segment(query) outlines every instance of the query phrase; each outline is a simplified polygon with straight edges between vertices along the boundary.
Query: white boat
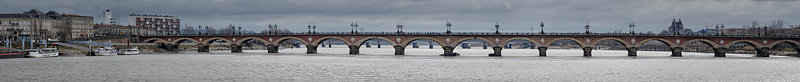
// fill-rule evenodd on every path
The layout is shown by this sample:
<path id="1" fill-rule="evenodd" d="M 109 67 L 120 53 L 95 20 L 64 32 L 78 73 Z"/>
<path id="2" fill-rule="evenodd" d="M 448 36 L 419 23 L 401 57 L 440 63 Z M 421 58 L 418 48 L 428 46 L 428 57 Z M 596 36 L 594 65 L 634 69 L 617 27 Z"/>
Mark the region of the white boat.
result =
<path id="1" fill-rule="evenodd" d="M 116 50 L 112 47 L 101 47 L 99 48 L 95 48 L 94 52 L 95 54 L 93 55 L 98 56 L 106 56 L 115 55 L 119 55 L 117 54 L 117 50 Z"/>
<path id="2" fill-rule="evenodd" d="M 139 53 L 139 49 L 137 47 L 133 47 L 133 48 L 121 50 L 120 51 L 119 55 L 138 55 Z"/>
<path id="3" fill-rule="evenodd" d="M 57 57 L 59 54 L 57 48 L 45 48 L 43 49 L 34 49 L 28 50 L 28 55 L 25 56 L 29 57 Z"/>

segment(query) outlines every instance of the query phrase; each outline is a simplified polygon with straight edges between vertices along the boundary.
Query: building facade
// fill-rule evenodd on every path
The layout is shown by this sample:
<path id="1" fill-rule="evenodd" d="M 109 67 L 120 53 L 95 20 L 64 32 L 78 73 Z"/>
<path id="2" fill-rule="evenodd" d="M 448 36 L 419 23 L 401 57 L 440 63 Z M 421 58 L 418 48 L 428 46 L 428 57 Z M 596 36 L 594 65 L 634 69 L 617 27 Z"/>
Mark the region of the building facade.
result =
<path id="1" fill-rule="evenodd" d="M 160 15 L 137 14 L 130 14 L 128 18 L 129 24 L 131 25 L 140 26 L 146 29 L 154 29 L 156 35 L 176 35 L 179 33 L 180 29 L 180 20 L 179 18 L 174 16 Z"/>
<path id="2" fill-rule="evenodd" d="M 13 40 L 17 40 L 21 37 L 39 40 L 50 39 L 66 40 L 70 40 L 74 38 L 80 36 L 75 36 L 72 29 L 76 29 L 76 31 L 80 31 L 86 28 L 86 25 L 91 26 L 93 18 L 89 16 L 69 15 L 65 15 L 54 11 L 50 11 L 46 13 L 33 9 L 31 10 L 20 14 L 0 14 L 0 29 L 5 32 L 4 36 L 13 38 Z M 90 34 L 91 30 L 83 30 Z"/>
<path id="3" fill-rule="evenodd" d="M 690 34 L 694 34 L 694 32 L 690 29 L 685 29 L 682 23 L 681 19 L 677 19 L 679 20 L 677 21 L 676 22 L 674 18 L 671 24 L 668 28 L 667 30 L 663 30 L 660 34 L 668 34 L 673 35 Z"/>

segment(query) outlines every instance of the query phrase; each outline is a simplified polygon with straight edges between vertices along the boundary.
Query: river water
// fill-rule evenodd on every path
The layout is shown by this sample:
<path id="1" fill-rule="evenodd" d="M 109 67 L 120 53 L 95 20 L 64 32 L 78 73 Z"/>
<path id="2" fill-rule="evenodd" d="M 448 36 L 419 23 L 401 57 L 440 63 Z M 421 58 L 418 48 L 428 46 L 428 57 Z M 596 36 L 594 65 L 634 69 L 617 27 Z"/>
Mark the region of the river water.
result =
<path id="1" fill-rule="evenodd" d="M 0 59 L 0 81 L 69 81 L 74 82 L 97 81 L 255 81 L 387 81 L 564 81 L 741 81 L 800 81 L 800 66 L 799 59 L 794 57 L 779 57 L 757 58 L 750 54 L 730 54 L 724 58 L 713 57 L 711 53 L 684 53 L 684 57 L 668 57 L 670 52 L 644 51 L 639 51 L 639 57 L 626 57 L 627 51 L 601 50 L 593 50 L 593 57 L 581 57 L 582 50 L 556 49 L 548 49 L 548 57 L 537 57 L 538 50 L 532 49 L 503 49 L 503 57 L 486 57 L 492 51 L 488 49 L 455 49 L 463 56 L 451 57 L 437 56 L 442 53 L 442 49 L 424 49 L 406 48 L 406 55 L 397 56 L 393 55 L 394 51 L 391 47 L 377 48 L 361 48 L 361 55 L 348 55 L 347 48 L 319 48 L 319 54 L 304 54 L 305 48 L 284 49 L 277 53 L 268 53 L 262 50 L 246 50 L 242 53 L 231 53 L 227 51 L 215 51 L 204 53 L 189 51 L 174 53 L 132 55 L 118 56 L 30 58 Z"/>

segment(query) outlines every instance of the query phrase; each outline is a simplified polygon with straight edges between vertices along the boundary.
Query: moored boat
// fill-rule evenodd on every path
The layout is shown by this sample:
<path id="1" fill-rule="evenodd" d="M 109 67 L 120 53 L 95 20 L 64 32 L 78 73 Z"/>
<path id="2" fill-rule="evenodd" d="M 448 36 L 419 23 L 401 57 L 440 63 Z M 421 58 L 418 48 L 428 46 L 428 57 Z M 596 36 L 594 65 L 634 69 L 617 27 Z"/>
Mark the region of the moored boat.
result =
<path id="1" fill-rule="evenodd" d="M 26 57 L 57 57 L 59 54 L 57 48 L 45 48 L 41 49 L 35 49 L 27 50 L 27 54 Z"/>
<path id="2" fill-rule="evenodd" d="M 120 50 L 119 55 L 138 55 L 139 53 L 139 49 L 136 47 L 135 47 L 128 49 Z"/>

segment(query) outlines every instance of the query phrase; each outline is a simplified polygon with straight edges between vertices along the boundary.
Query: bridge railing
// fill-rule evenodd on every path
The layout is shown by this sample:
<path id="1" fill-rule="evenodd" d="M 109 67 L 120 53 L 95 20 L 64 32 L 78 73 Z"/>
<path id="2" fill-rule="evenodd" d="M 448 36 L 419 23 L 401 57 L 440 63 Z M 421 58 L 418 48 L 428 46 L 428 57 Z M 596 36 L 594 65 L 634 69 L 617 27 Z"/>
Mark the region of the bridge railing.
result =
<path id="1" fill-rule="evenodd" d="M 535 32 L 537 33 L 525 32 L 503 32 L 499 33 L 491 32 L 453 32 L 449 34 L 444 32 L 404 32 L 400 33 L 394 32 L 356 32 L 358 33 L 352 32 L 316 32 L 314 33 L 302 32 L 300 33 L 245 33 L 237 34 L 239 33 L 233 34 L 190 34 L 168 35 L 142 35 L 145 36 L 226 36 L 249 35 L 562 35 L 566 36 L 571 35 L 592 35 L 615 36 L 678 36 L 701 37 L 760 37 L 783 38 L 800 38 L 800 35 L 771 35 L 767 36 L 761 35 L 731 35 L 709 34 L 676 34 L 678 35 L 670 34 L 663 34 L 641 33 L 633 33 L 635 34 L 627 33 L 588 33 L 590 34 L 576 32 L 570 33 L 541 33 Z"/>

